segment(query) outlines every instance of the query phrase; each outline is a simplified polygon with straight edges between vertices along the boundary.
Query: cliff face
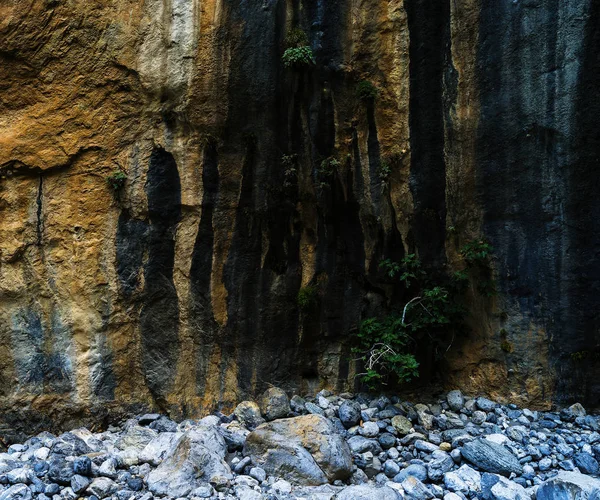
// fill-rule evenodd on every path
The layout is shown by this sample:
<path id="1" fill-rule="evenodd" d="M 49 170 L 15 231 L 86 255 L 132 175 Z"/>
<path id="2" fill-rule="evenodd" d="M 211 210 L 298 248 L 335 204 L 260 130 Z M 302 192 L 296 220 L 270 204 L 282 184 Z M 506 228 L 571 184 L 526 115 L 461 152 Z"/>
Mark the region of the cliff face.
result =
<path id="1" fill-rule="evenodd" d="M 7 429 L 21 429 L 23 411 L 31 427 L 155 405 L 179 415 L 233 402 L 272 383 L 306 389 L 352 386 L 354 371 L 347 340 L 361 319 L 385 304 L 387 286 L 378 269 L 379 260 L 416 252 L 427 264 L 453 269 L 460 265 L 458 251 L 465 242 L 484 235 L 493 245 L 497 296 L 485 297 L 471 284 L 469 335 L 454 341 L 448 350 L 445 383 L 539 406 L 575 399 L 598 404 L 598 312 L 595 306 L 600 281 L 599 162 L 600 8 L 594 1 L 516 0 L 510 2 L 398 0 L 147 0 L 25 0 L 0 4 L 0 338 L 6 350 L 0 360 L 0 409 Z M 293 24 L 305 29 L 316 57 L 316 66 L 303 70 L 286 69 L 281 61 L 286 33 Z M 298 309 L 297 292 L 310 284 L 320 297 L 310 314 Z M 381 89 L 375 103 L 358 100 L 355 86 L 366 79 Z M 341 165 L 322 187 L 317 170 L 322 158 L 337 157 Z M 115 197 L 105 180 L 116 168 L 128 173 L 124 190 Z M 389 180 L 381 180 L 381 165 L 393 158 Z"/>

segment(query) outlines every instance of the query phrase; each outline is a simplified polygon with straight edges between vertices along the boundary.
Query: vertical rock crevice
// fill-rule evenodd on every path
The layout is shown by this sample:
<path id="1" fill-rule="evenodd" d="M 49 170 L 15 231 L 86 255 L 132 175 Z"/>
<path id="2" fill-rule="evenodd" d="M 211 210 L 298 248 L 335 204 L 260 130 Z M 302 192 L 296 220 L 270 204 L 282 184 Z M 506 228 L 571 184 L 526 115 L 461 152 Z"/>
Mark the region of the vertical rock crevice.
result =
<path id="1" fill-rule="evenodd" d="M 219 161 L 216 141 L 208 140 L 204 148 L 202 176 L 203 192 L 200 221 L 193 251 L 190 273 L 191 305 L 190 311 L 192 331 L 194 332 L 197 351 L 196 390 L 199 395 L 204 394 L 211 355 L 217 344 L 218 326 L 215 320 L 212 307 L 211 292 L 211 281 L 213 262 L 214 234 L 213 218 L 219 194 Z"/>
<path id="2" fill-rule="evenodd" d="M 177 166 L 172 154 L 157 146 L 150 156 L 146 187 L 149 219 L 147 261 L 144 266 L 144 280 L 143 305 L 140 315 L 140 323 L 142 338 L 142 366 L 148 388 L 159 405 L 163 405 L 175 379 L 179 349 L 179 310 L 177 293 L 173 280 L 175 249 L 175 231 L 181 216 L 181 188 Z"/>
<path id="3" fill-rule="evenodd" d="M 409 53 L 410 63 L 410 97 L 409 101 L 410 113 L 409 123 L 410 131 L 411 165 L 410 184 L 414 205 L 414 217 L 411 225 L 412 233 L 420 258 L 428 264 L 441 265 L 445 262 L 445 221 L 446 217 L 445 194 L 444 123 L 444 74 L 450 51 L 449 27 L 450 17 L 449 0 L 431 2 L 427 0 L 405 0 L 404 4 L 407 16 L 410 39 Z"/>

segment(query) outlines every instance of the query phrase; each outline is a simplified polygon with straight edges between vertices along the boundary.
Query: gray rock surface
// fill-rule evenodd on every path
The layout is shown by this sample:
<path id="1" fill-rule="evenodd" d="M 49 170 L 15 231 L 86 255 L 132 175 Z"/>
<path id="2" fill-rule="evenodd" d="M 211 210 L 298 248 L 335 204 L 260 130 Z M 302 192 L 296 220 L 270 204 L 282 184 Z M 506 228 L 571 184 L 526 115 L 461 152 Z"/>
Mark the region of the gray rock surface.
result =
<path id="1" fill-rule="evenodd" d="M 513 473 L 522 474 L 522 467 L 517 458 L 505 447 L 485 439 L 477 439 L 464 445 L 461 452 L 463 457 L 484 471 L 506 475 Z"/>

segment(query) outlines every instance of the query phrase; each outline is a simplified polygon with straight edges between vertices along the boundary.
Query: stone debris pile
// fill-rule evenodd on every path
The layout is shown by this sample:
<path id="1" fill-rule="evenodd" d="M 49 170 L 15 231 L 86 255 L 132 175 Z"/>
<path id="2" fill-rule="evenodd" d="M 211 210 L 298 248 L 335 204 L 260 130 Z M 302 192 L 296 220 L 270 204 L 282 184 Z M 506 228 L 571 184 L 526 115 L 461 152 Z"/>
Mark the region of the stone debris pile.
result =
<path id="1" fill-rule="evenodd" d="M 146 414 L 95 434 L 82 427 L 58 436 L 43 432 L 21 444 L 13 444 L 0 457 L 0 500 L 50 500 L 101 499 L 132 500 L 213 498 L 251 500 L 315 499 L 362 500 L 430 499 L 541 500 L 600 498 L 600 421 L 577 403 L 559 412 L 541 412 L 502 405 L 483 397 L 467 398 L 455 390 L 433 404 L 411 404 L 395 397 L 341 394 L 322 391 L 312 398 L 291 397 L 278 388 L 271 388 L 256 402 L 242 401 L 231 415 L 217 414 L 177 423 L 160 414 Z"/>

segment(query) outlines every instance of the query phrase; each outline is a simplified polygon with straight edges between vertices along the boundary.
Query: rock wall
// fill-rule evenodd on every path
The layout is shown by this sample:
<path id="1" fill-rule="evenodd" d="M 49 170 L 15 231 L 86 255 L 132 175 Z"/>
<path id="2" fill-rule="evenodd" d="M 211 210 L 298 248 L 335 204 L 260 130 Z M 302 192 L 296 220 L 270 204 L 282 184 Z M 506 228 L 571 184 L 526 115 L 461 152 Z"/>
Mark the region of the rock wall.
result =
<path id="1" fill-rule="evenodd" d="M 209 407 L 226 407 L 271 383 L 306 390 L 352 387 L 354 371 L 347 340 L 362 318 L 386 305 L 390 289 L 378 269 L 379 260 L 417 252 L 423 261 L 438 268 L 457 269 L 461 245 L 482 235 L 493 243 L 497 297 L 484 297 L 471 283 L 469 335 L 454 341 L 447 352 L 444 383 L 539 407 L 579 399 L 598 404 L 598 314 L 595 302 L 600 282 L 598 185 L 600 50 L 600 7 L 594 1 L 514 0 L 509 2 L 398 0 L 92 0 L 3 1 L 0 11 L 0 335 L 5 352 L 0 361 L 0 407 L 6 433 L 27 426 L 46 426 L 154 406 L 177 415 L 191 415 Z M 296 24 L 307 32 L 317 65 L 301 71 L 285 68 L 281 61 L 286 33 Z M 297 307 L 298 290 L 309 285 L 318 290 L 318 304 L 307 313 Z M 321 159 L 334 156 L 342 163 L 323 187 L 317 173 Z M 359 101 L 355 86 L 366 79 L 381 89 L 376 102 Z M 124 190 L 114 196 L 105 180 L 117 167 L 128 174 Z M 384 158 L 394 158 L 389 181 L 381 180 L 380 169 Z M 297 155 L 292 169 L 282 164 L 282 155 Z"/>

